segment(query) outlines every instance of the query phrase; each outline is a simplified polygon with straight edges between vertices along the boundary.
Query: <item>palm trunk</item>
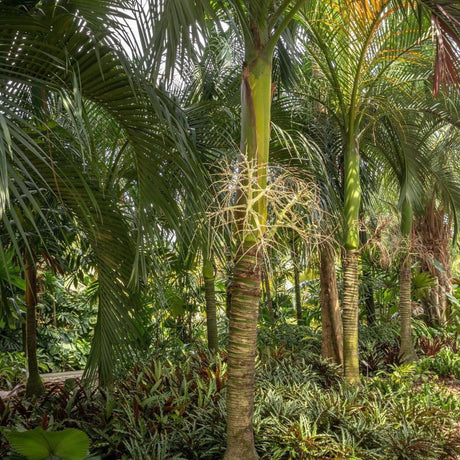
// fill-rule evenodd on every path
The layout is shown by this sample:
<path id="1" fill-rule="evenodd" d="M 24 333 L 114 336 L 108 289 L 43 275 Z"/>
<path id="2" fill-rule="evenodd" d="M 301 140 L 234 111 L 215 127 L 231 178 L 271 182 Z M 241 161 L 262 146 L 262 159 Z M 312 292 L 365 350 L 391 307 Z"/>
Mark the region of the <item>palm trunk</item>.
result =
<path id="1" fill-rule="evenodd" d="M 217 323 L 216 306 L 215 283 L 214 267 L 211 258 L 206 248 L 203 251 L 203 270 L 202 270 L 204 282 L 205 296 L 206 310 L 207 336 L 208 348 L 213 352 L 218 352 L 218 340 Z"/>
<path id="2" fill-rule="evenodd" d="M 275 314 L 274 314 L 272 298 L 271 293 L 270 282 L 266 265 L 264 264 L 262 268 L 262 280 L 264 289 L 266 306 L 269 313 L 271 325 L 273 326 L 275 322 Z"/>
<path id="3" fill-rule="evenodd" d="M 31 256 L 25 256 L 25 264 L 26 274 L 25 278 L 26 284 L 26 304 L 27 308 L 26 323 L 26 342 L 27 352 L 28 376 L 26 386 L 26 397 L 37 396 L 44 394 L 45 390 L 44 386 L 39 374 L 37 355 L 37 331 L 36 316 L 37 294 L 37 273 L 35 263 Z"/>
<path id="4" fill-rule="evenodd" d="M 322 325 L 322 357 L 328 359 L 332 359 L 337 365 L 343 365 L 343 330 L 341 312 L 340 308 L 335 264 L 334 251 L 332 247 L 327 243 L 320 246 L 320 298 Z"/>
<path id="5" fill-rule="evenodd" d="M 413 361 L 416 357 L 412 339 L 411 316 L 411 257 L 409 253 L 406 253 L 400 269 L 400 302 L 399 306 L 401 322 L 401 342 L 399 355 L 404 362 Z"/>
<path id="6" fill-rule="evenodd" d="M 401 324 L 401 330 L 400 335 L 401 341 L 400 352 L 399 354 L 401 359 L 406 362 L 415 360 L 417 358 L 415 352 L 412 339 L 411 318 L 412 314 L 411 301 L 411 256 L 410 252 L 411 246 L 412 218 L 412 207 L 409 201 L 405 199 L 403 204 L 403 208 L 401 218 L 401 231 L 403 239 L 404 252 L 400 270 L 400 301 L 399 305 Z"/>
<path id="7" fill-rule="evenodd" d="M 261 268 L 260 237 L 264 234 L 267 211 L 266 196 L 259 197 L 254 203 L 241 194 L 239 205 L 252 206 L 257 216 L 258 223 L 250 222 L 242 228 L 240 222 L 237 237 L 239 242 L 235 261 L 230 316 L 228 358 L 227 421 L 227 448 L 224 460 L 253 460 L 258 458 L 255 448 L 253 430 L 254 390 L 254 381 L 258 311 L 260 296 Z M 258 49 L 248 53 L 249 58 L 243 70 L 241 99 L 242 105 L 242 126 L 241 151 L 247 155 L 249 167 L 253 167 L 258 189 L 262 191 L 266 189 L 267 179 L 267 170 L 270 130 L 272 53 Z"/>
<path id="8" fill-rule="evenodd" d="M 256 347 L 258 308 L 260 296 L 260 269 L 261 259 L 256 245 L 252 243 L 245 243 L 238 253 L 235 262 L 229 337 L 228 358 L 227 418 L 227 450 L 224 458 L 228 460 L 245 459 L 256 459 L 257 455 L 255 451 L 252 424 L 254 400 L 254 382 Z"/>
<path id="9" fill-rule="evenodd" d="M 258 189 L 254 197 L 241 194 L 238 203 L 247 211 L 255 212 L 257 218 L 252 218 L 247 230 L 240 227 L 237 233 L 237 245 L 232 292 L 232 301 L 230 315 L 228 358 L 227 419 L 227 448 L 223 460 L 254 460 L 258 458 L 255 448 L 252 423 L 254 400 L 254 380 L 258 309 L 260 295 L 261 241 L 266 229 L 267 209 L 266 191 L 270 137 L 271 105 L 273 91 L 271 78 L 273 54 L 275 46 L 281 35 L 302 5 L 304 1 L 279 3 L 272 0 L 261 4 L 257 2 L 245 2 L 248 16 L 247 28 L 243 26 L 245 43 L 245 61 L 243 66 L 241 92 L 241 152 L 247 155 L 249 167 L 255 167 L 252 177 Z M 269 23 L 269 10 L 272 6 L 279 15 L 279 23 L 275 26 Z M 254 187 L 252 181 L 248 181 L 249 188 Z"/>
<path id="10" fill-rule="evenodd" d="M 296 247 L 295 242 L 295 238 L 292 239 L 291 258 L 293 263 L 294 279 L 295 301 L 296 314 L 297 320 L 297 324 L 300 326 L 302 323 L 302 308 L 301 301 L 300 278 L 300 273 L 298 264 Z"/>
<path id="11" fill-rule="evenodd" d="M 363 269 L 362 275 L 363 281 L 363 299 L 366 311 L 366 316 L 368 325 L 371 326 L 375 325 L 376 321 L 376 311 L 374 299 L 374 295 L 373 288 L 369 280 L 373 279 L 370 271 Z M 364 230 L 360 232 L 360 241 L 361 245 L 367 244 L 367 232 Z"/>
<path id="12" fill-rule="evenodd" d="M 344 154 L 344 197 L 345 233 L 344 237 L 345 243 L 345 253 L 343 261 L 343 339 L 344 378 L 349 383 L 359 383 L 358 330 L 359 305 L 358 284 L 359 213 L 361 197 L 361 192 L 359 172 L 359 150 L 352 129 L 347 133 Z"/>
<path id="13" fill-rule="evenodd" d="M 359 366 L 358 343 L 358 316 L 359 312 L 358 301 L 358 255 L 357 251 L 351 250 L 347 250 L 343 262 L 343 348 L 344 374 L 345 380 L 349 383 L 359 383 Z"/>
<path id="14" fill-rule="evenodd" d="M 427 322 L 431 325 L 444 325 L 446 321 L 449 308 L 449 302 L 446 293 L 452 293 L 450 250 L 449 248 L 451 237 L 451 222 L 445 219 L 445 211 L 440 207 L 436 208 L 436 197 L 434 193 L 426 207 L 423 215 L 419 217 L 415 230 L 423 248 L 422 253 L 429 256 L 420 256 L 421 260 L 421 270 L 427 272 L 434 278 L 435 283 L 429 290 L 422 304 L 424 308 Z M 439 264 L 433 264 L 434 259 Z M 442 266 L 441 270 L 437 267 Z"/>

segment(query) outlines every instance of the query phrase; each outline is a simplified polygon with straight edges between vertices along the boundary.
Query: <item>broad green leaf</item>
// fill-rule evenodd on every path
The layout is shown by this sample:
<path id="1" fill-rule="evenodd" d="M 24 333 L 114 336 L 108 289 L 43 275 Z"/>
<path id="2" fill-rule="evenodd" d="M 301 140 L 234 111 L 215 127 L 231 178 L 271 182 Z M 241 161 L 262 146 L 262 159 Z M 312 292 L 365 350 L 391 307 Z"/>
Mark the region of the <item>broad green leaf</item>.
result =
<path id="1" fill-rule="evenodd" d="M 59 432 L 45 432 L 46 437 L 50 445 L 53 454 L 60 457 L 71 460 L 82 460 L 87 454 L 89 450 L 89 444 L 90 444 L 88 436 L 82 431 L 75 429 L 67 429 Z"/>
<path id="2" fill-rule="evenodd" d="M 76 429 L 68 429 L 57 432 L 48 432 L 39 427 L 33 430 L 22 432 L 12 430 L 3 432 L 14 450 L 24 456 L 29 460 L 44 460 L 50 457 L 68 460 L 83 460 L 87 454 L 89 449 L 89 437 L 83 432 Z"/>
<path id="3" fill-rule="evenodd" d="M 40 428 L 35 429 L 30 431 L 20 432 L 13 430 L 9 431 L 5 430 L 4 434 L 13 449 L 30 460 L 43 460 L 49 457 L 50 451 L 47 441 L 43 436 L 44 430 Z"/>

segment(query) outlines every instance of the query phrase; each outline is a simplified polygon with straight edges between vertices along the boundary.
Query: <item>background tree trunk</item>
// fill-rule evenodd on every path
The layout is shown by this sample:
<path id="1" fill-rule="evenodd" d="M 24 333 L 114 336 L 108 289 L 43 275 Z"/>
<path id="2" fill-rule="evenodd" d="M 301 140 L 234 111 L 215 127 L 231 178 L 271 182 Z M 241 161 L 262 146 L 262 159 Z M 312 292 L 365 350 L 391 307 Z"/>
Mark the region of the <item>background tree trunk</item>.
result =
<path id="1" fill-rule="evenodd" d="M 26 394 L 28 397 L 33 396 L 38 396 L 44 394 L 45 390 L 44 385 L 40 377 L 39 373 L 37 355 L 37 325 L 36 320 L 37 290 L 37 272 L 35 263 L 30 255 L 26 255 L 24 258 L 26 273 L 25 279 L 26 283 L 26 294 L 25 292 L 27 310 L 26 319 L 26 342 L 27 352 L 28 376 L 26 386 Z"/>
<path id="2" fill-rule="evenodd" d="M 399 355 L 402 360 L 406 362 L 415 360 L 417 357 L 414 349 L 412 337 L 412 327 L 411 284 L 411 240 L 413 215 L 411 203 L 406 198 L 403 203 L 403 207 L 401 215 L 401 232 L 403 239 L 403 258 L 400 270 L 400 299 L 399 308 L 401 324 L 401 330 L 400 334 L 401 342 Z"/>
<path id="3" fill-rule="evenodd" d="M 416 357 L 415 351 L 413 346 L 411 322 L 412 317 L 411 296 L 411 258 L 410 254 L 406 254 L 401 265 L 400 274 L 400 304 L 399 306 L 401 322 L 401 333 L 400 357 L 404 362 L 413 361 Z"/>
<path id="4" fill-rule="evenodd" d="M 322 357 L 332 359 L 337 365 L 343 365 L 343 330 L 341 312 L 340 307 L 335 264 L 334 249 L 326 243 L 320 246 L 320 298 L 322 325 Z"/>
<path id="5" fill-rule="evenodd" d="M 364 305 L 365 305 L 367 322 L 369 326 L 375 325 L 376 321 L 376 311 L 374 297 L 374 293 L 372 285 L 369 281 L 373 279 L 372 274 L 369 270 L 363 268 L 362 275 L 362 284 L 363 290 L 362 290 Z M 360 241 L 361 245 L 365 245 L 368 242 L 367 233 L 365 230 L 360 230 Z"/>
<path id="6" fill-rule="evenodd" d="M 204 282 L 205 296 L 206 309 L 207 337 L 208 347 L 211 351 L 216 352 L 218 351 L 218 340 L 217 319 L 216 306 L 215 283 L 214 267 L 211 256 L 208 253 L 207 249 L 203 249 L 203 268 L 202 270 Z"/>
<path id="7" fill-rule="evenodd" d="M 274 325 L 275 321 L 275 317 L 273 308 L 273 304 L 271 294 L 270 280 L 269 279 L 268 272 L 266 264 L 263 264 L 262 271 L 262 279 L 264 290 L 267 309 L 269 313 L 271 324 Z"/>
<path id="8" fill-rule="evenodd" d="M 300 278 L 300 274 L 298 260 L 296 242 L 294 236 L 292 239 L 291 253 L 291 257 L 293 264 L 294 279 L 295 301 L 296 316 L 298 325 L 302 325 L 302 308 L 301 299 Z"/>

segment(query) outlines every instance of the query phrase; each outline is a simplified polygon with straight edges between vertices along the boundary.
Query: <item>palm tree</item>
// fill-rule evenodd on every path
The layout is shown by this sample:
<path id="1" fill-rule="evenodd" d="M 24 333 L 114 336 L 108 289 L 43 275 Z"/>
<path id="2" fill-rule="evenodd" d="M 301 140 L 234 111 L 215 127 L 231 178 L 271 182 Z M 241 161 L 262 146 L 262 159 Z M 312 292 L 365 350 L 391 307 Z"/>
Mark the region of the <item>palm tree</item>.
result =
<path id="1" fill-rule="evenodd" d="M 267 210 L 265 197 L 256 198 L 267 186 L 267 168 L 269 157 L 270 123 L 270 110 L 272 95 L 272 62 L 274 49 L 281 35 L 304 1 L 282 2 L 280 6 L 272 0 L 259 2 L 234 2 L 236 16 L 241 23 L 245 46 L 245 62 L 243 66 L 241 90 L 241 140 L 240 149 L 242 153 L 255 168 L 253 196 L 241 195 L 237 204 L 245 210 L 252 208 L 259 222 L 250 222 L 249 228 L 244 228 L 241 221 L 236 223 L 238 230 L 236 235 L 238 243 L 234 266 L 228 352 L 227 427 L 227 449 L 224 458 L 228 460 L 245 458 L 249 460 L 258 458 L 254 445 L 252 422 L 254 398 L 254 378 L 258 311 L 260 288 L 261 253 L 259 246 L 261 236 L 265 233 Z"/>
<path id="2" fill-rule="evenodd" d="M 138 282 L 140 275 L 137 261 L 142 257 L 149 214 L 154 203 L 155 209 L 174 225 L 178 226 L 178 208 L 174 206 L 177 188 L 168 188 L 172 177 L 197 186 L 200 168 L 190 155 L 188 128 L 181 125 L 183 118 L 176 105 L 161 92 L 145 82 L 141 82 L 130 72 L 130 64 L 109 27 L 116 30 L 113 20 L 121 15 L 120 2 L 104 1 L 92 6 L 76 0 L 64 6 L 51 0 L 27 9 L 2 6 L 0 42 L 2 47 L 0 66 L 2 109 L 2 135 L 0 139 L 2 168 L 1 211 L 8 203 L 8 193 L 15 195 L 26 188 L 20 177 L 27 177 L 34 188 L 47 187 L 74 214 L 84 228 L 95 252 L 99 277 L 99 310 L 88 375 L 98 374 L 101 382 L 109 383 L 113 377 L 114 353 L 121 358 L 127 356 L 126 347 L 135 343 L 127 337 L 139 334 L 139 297 Z M 127 215 L 117 206 L 123 192 L 112 185 L 120 182 L 120 161 L 131 158 L 130 181 L 136 180 L 139 187 L 136 223 L 137 232 L 133 232 L 126 221 Z M 105 119 L 118 126 L 120 144 L 115 144 L 109 159 L 105 148 L 96 155 L 97 145 L 90 114 L 95 107 Z M 100 167 L 105 162 L 112 163 L 106 175 L 101 174 Z M 54 111 L 52 100 L 58 101 L 63 110 Z M 40 213 L 30 193 L 25 196 Z M 138 244 L 136 249 L 133 239 L 136 235 Z M 169 122 L 175 126 L 171 130 L 167 127 Z M 169 113 L 168 123 L 164 116 Z"/>
<path id="3" fill-rule="evenodd" d="M 227 444 L 226 459 L 257 458 L 254 446 L 252 423 L 254 392 L 254 363 L 256 348 L 256 333 L 260 287 L 261 254 L 259 244 L 266 227 L 266 201 L 263 193 L 267 183 L 267 171 L 270 130 L 270 113 L 272 94 L 272 61 L 275 47 L 284 31 L 304 2 L 303 0 L 277 2 L 270 0 L 264 0 L 260 2 L 232 1 L 227 5 L 213 2 L 201 2 L 194 15 L 190 17 L 191 5 L 187 3 L 187 8 L 176 2 L 164 2 L 157 24 L 157 36 L 163 44 L 169 41 L 166 63 L 168 69 L 172 69 L 177 44 L 182 44 L 182 50 L 191 50 L 190 40 L 186 42 L 177 24 L 168 23 L 171 17 L 181 17 L 189 20 L 188 24 L 195 24 L 197 19 L 203 19 L 203 10 L 208 11 L 213 7 L 217 8 L 228 7 L 233 16 L 229 18 L 230 25 L 237 26 L 242 37 L 245 51 L 245 61 L 243 65 L 241 91 L 241 152 L 253 169 L 252 183 L 247 182 L 251 195 L 240 194 L 237 205 L 244 215 L 248 210 L 252 213 L 247 226 L 240 219 L 236 224 L 237 249 L 234 266 L 228 354 L 227 429 Z M 173 8 L 180 9 L 173 14 Z"/>
<path id="4" fill-rule="evenodd" d="M 38 274 L 39 267 L 44 267 L 55 272 L 63 272 L 65 263 L 63 257 L 64 249 L 72 236 L 71 224 L 69 217 L 49 193 L 42 197 L 36 192 L 36 203 L 40 210 L 40 216 L 34 208 L 25 211 L 17 204 L 21 197 L 13 201 L 14 211 L 6 210 L 5 216 L 12 222 L 11 227 L 7 229 L 0 222 L 1 239 L 6 241 L 7 252 L 12 250 L 12 246 L 16 243 L 21 254 L 18 264 L 24 272 L 25 311 L 25 326 L 23 330 L 28 373 L 26 384 L 26 396 L 37 396 L 43 394 L 45 389 L 39 374 L 39 367 L 37 357 L 37 326 L 36 309 L 38 302 L 39 285 Z M 10 237 L 12 234 L 16 236 L 17 242 L 12 244 Z M 19 238 L 16 234 L 20 232 L 25 232 L 24 238 Z M 15 224 L 18 220 L 21 224 L 19 229 Z"/>
<path id="5" fill-rule="evenodd" d="M 304 16 L 304 22 L 310 42 L 309 50 L 317 70 L 317 77 L 312 83 L 313 88 L 323 80 L 328 86 L 333 97 L 321 102 L 328 113 L 336 118 L 342 129 L 343 144 L 344 191 L 343 214 L 344 228 L 343 241 L 344 250 L 343 263 L 344 282 L 343 303 L 344 350 L 344 372 L 346 380 L 351 383 L 359 382 L 358 337 L 358 269 L 359 247 L 359 216 L 361 205 L 360 146 L 364 131 L 373 125 L 373 121 L 381 112 L 392 113 L 396 109 L 386 102 L 386 94 L 396 86 L 402 90 L 411 78 L 421 78 L 420 74 L 413 71 L 415 65 L 424 61 L 423 46 L 429 38 L 426 34 L 428 22 L 424 15 L 420 23 L 412 9 L 415 5 L 409 6 L 396 1 L 386 0 L 368 2 L 363 0 L 356 2 L 311 2 Z"/>
<path id="6" fill-rule="evenodd" d="M 458 141 L 458 128 L 442 125 L 437 129 L 433 129 L 431 136 L 427 135 L 422 145 L 428 159 L 424 165 L 427 177 L 425 191 L 422 200 L 414 210 L 415 220 L 414 231 L 421 250 L 417 257 L 421 262 L 421 269 L 430 273 L 434 281 L 434 286 L 429 289 L 426 297 L 422 303 L 424 307 L 426 320 L 430 323 L 436 325 L 443 325 L 448 321 L 449 303 L 448 296 L 452 289 L 450 271 L 450 240 L 455 242 L 458 229 L 459 187 L 457 164 L 457 150 L 455 146 Z"/>
<path id="7" fill-rule="evenodd" d="M 377 168 L 386 171 L 385 189 L 389 190 L 393 187 L 399 195 L 398 206 L 401 216 L 401 230 L 402 242 L 400 276 L 401 358 L 406 361 L 416 358 L 412 340 L 411 327 L 411 270 L 414 248 L 414 231 L 413 218 L 414 210 L 425 211 L 426 197 L 431 197 L 434 189 L 439 190 L 439 201 L 452 217 L 453 224 L 457 226 L 458 190 L 458 183 L 453 160 L 452 146 L 456 143 L 458 136 L 455 120 L 456 116 L 446 117 L 445 106 L 445 95 L 437 102 L 427 91 L 426 84 L 422 82 L 413 86 L 410 96 L 398 94 L 393 103 L 400 107 L 401 120 L 382 118 L 378 123 L 372 137 L 368 139 L 368 145 L 379 150 L 372 155 L 377 159 Z M 442 231 L 438 230 L 437 246 L 439 247 Z M 449 222 L 446 238 L 447 242 L 451 236 Z M 431 110 L 420 111 L 419 107 L 431 107 Z M 444 221 L 445 211 L 440 219 Z"/>
<path id="8" fill-rule="evenodd" d="M 400 229 L 402 239 L 401 243 L 400 284 L 400 291 L 399 310 L 401 322 L 401 329 L 400 336 L 401 340 L 400 351 L 400 356 L 403 361 L 411 361 L 416 359 L 412 338 L 411 325 L 412 310 L 411 295 L 411 274 L 413 243 L 413 203 L 417 198 L 417 194 L 423 186 L 423 179 L 417 190 L 414 183 L 422 178 L 417 177 L 420 166 L 425 159 L 421 152 L 419 143 L 415 143 L 412 135 L 408 144 L 407 132 L 404 127 L 387 119 L 381 119 L 377 129 L 382 137 L 378 139 L 379 157 L 381 161 L 385 161 L 385 170 L 397 183 L 397 190 L 399 191 Z"/>

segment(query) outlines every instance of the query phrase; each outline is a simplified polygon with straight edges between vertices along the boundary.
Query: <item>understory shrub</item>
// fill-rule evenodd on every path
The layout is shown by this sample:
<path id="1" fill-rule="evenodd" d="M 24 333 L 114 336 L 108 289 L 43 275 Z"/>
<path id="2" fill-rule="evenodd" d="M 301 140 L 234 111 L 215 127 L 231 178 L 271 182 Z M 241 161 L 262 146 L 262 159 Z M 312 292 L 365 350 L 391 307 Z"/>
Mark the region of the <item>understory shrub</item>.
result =
<path id="1" fill-rule="evenodd" d="M 399 353 L 399 332 L 400 326 L 398 321 L 390 321 L 386 323 L 372 326 L 361 326 L 359 332 L 359 345 L 360 367 L 361 373 L 366 376 L 371 375 L 378 371 L 387 370 L 393 365 L 400 364 Z"/>
<path id="2" fill-rule="evenodd" d="M 0 388 L 10 389 L 23 380 L 26 374 L 26 359 L 23 352 L 2 352 L 0 355 Z"/>
<path id="3" fill-rule="evenodd" d="M 419 366 L 422 373 L 430 371 L 441 377 L 448 377 L 460 380 L 460 354 L 454 352 L 450 349 L 441 349 L 437 354 L 428 356 L 421 360 Z"/>

